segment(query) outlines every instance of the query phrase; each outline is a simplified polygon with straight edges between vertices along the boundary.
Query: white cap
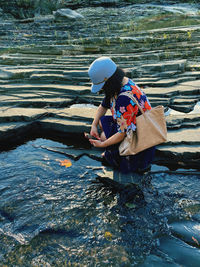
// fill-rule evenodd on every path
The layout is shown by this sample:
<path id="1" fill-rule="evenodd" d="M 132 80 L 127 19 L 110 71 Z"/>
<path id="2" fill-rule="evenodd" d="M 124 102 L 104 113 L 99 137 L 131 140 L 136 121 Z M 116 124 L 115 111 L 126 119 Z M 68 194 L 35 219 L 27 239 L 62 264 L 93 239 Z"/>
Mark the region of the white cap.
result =
<path id="1" fill-rule="evenodd" d="M 88 71 L 89 76 L 93 84 L 91 89 L 92 93 L 96 93 L 101 90 L 101 89 L 105 83 L 115 72 L 117 68 L 117 65 L 108 57 L 101 57 L 93 61 L 93 62 L 90 66 L 90 67 Z"/>

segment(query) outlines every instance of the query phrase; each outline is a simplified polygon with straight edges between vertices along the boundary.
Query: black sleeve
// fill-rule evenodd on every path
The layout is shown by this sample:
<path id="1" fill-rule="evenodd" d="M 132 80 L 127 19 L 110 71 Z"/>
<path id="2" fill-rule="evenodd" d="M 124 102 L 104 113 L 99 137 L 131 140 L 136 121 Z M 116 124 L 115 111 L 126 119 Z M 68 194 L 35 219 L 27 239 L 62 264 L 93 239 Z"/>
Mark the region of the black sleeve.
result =
<path id="1" fill-rule="evenodd" d="M 105 97 L 104 98 L 101 103 L 101 105 L 105 108 L 109 109 L 110 107 L 110 99 L 109 99 Z"/>

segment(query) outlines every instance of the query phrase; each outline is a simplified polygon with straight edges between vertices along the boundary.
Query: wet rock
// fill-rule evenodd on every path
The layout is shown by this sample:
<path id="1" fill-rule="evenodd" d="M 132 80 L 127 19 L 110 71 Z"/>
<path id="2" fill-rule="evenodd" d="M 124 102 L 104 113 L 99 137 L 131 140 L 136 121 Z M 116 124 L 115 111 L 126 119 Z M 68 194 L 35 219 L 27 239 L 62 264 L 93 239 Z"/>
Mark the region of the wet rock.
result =
<path id="1" fill-rule="evenodd" d="M 0 79 L 9 79 L 13 76 L 12 72 L 11 72 L 4 70 L 0 70 Z"/>
<path id="2" fill-rule="evenodd" d="M 160 250 L 166 254 L 171 258 L 177 263 L 180 265 L 185 265 L 189 267 L 198 267 L 200 261 L 200 257 L 199 250 L 196 248 L 194 248 L 180 240 L 176 238 L 164 237 L 160 239 Z"/>
<path id="3" fill-rule="evenodd" d="M 45 109 L 27 109 L 21 108 L 17 107 L 19 108 L 9 108 L 4 110 L 3 108 L 2 112 L 0 109 L 0 122 L 7 122 L 28 121 L 26 122 L 30 121 L 31 122 L 38 119 L 36 118 L 39 118 L 44 117 L 47 113 Z"/>
<path id="4" fill-rule="evenodd" d="M 85 6 L 76 10 L 70 10 L 71 14 L 76 14 L 79 19 L 69 19 L 53 23 L 54 15 L 47 15 L 43 10 L 44 0 L 39 11 L 24 23 L 5 22 L 1 25 L 7 30 L 0 30 L 1 39 L 0 60 L 1 67 L 0 76 L 0 100 L 1 119 L 0 130 L 3 134 L 10 129 L 9 137 L 13 136 L 29 124 L 37 122 L 40 132 L 43 136 L 51 131 L 62 136 L 74 134 L 79 136 L 85 131 L 89 131 L 95 109 L 102 100 L 102 96 L 90 94 L 90 83 L 87 71 L 90 64 L 97 56 L 108 55 L 121 67 L 126 71 L 128 77 L 132 78 L 144 91 L 148 95 L 152 106 L 161 105 L 165 106 L 168 131 L 168 141 L 157 148 L 157 156 L 156 163 L 164 164 L 168 166 L 188 168 L 199 168 L 199 115 L 198 106 L 200 86 L 199 58 L 200 54 L 199 43 L 199 27 L 195 26 L 199 23 L 198 10 L 196 6 L 195 22 L 181 5 L 177 8 L 187 13 L 184 18 L 176 9 L 166 11 L 166 5 L 152 6 L 148 4 L 144 5 L 142 11 L 139 5 L 131 5 L 118 8 L 89 7 Z M 71 1 L 62 6 L 48 6 L 53 10 L 61 10 L 74 4 L 77 8 L 79 1 Z M 173 28 L 170 23 L 175 18 Z M 88 104 L 93 105 L 93 108 L 88 108 Z M 94 2 L 90 5 L 99 5 Z M 163 17 L 159 19 L 161 13 Z M 72 106 L 76 104 L 81 106 Z M 147 23 L 150 19 L 151 23 Z"/>
<path id="5" fill-rule="evenodd" d="M 75 261 L 87 265 L 97 265 L 138 264 L 144 260 L 143 266 L 199 266 L 199 188 L 200 144 L 199 129 L 200 125 L 199 112 L 200 75 L 199 68 L 200 51 L 199 42 L 199 27 L 200 19 L 197 10 L 187 6 L 179 7 L 163 5 L 131 5 L 108 9 L 108 5 L 121 5 L 122 1 L 104 1 L 106 8 L 98 7 L 103 1 L 90 1 L 91 7 L 87 7 L 89 1 L 62 1 L 65 6 L 55 6 L 56 1 L 34 1 L 34 4 L 41 4 L 29 10 L 24 7 L 14 12 L 16 1 L 1 1 L 5 7 L 11 4 L 10 12 L 16 17 L 24 20 L 11 20 L 1 15 L 0 28 L 1 45 L 0 52 L 0 150 L 7 150 L 28 141 L 41 138 L 30 142 L 6 154 L 1 154 L 1 175 L 10 188 L 2 185 L 1 189 L 3 205 L 13 209 L 5 211 L 1 206 L 0 221 L 6 231 L 1 235 L 2 243 L 0 250 L 0 257 L 5 265 L 13 263 L 20 265 L 54 265 L 57 258 L 60 266 L 66 265 L 66 254 L 72 265 Z M 96 108 L 102 100 L 102 96 L 90 94 L 90 83 L 87 72 L 88 67 L 93 60 L 102 55 L 107 55 L 113 58 L 144 91 L 148 96 L 153 106 L 164 104 L 168 129 L 168 142 L 157 147 L 155 159 L 151 173 L 141 174 L 123 175 L 104 166 L 101 157 L 102 150 L 92 147 L 84 137 L 83 131 L 89 132 Z M 45 16 L 60 8 L 78 8 L 77 12 L 85 19 L 68 19 L 54 22 L 54 15 Z M 71 170 L 60 166 L 58 160 L 68 156 L 72 162 Z M 70 235 L 62 236 L 75 226 L 80 227 L 70 242 Z M 86 189 L 88 184 L 94 183 L 97 174 L 102 186 Z M 119 193 L 113 197 L 111 190 L 105 190 L 105 184 Z M 105 239 L 105 229 L 111 233 L 112 241 Z M 179 211 L 184 221 L 177 223 Z M 43 138 L 63 142 L 56 144 Z M 170 219 L 170 228 L 168 229 L 166 214 Z M 29 146 L 30 158 L 25 155 Z M 168 236 L 163 235 L 163 229 L 169 232 Z M 113 233 L 111 224 L 117 227 Z M 18 186 L 12 187 L 14 179 Z M 74 242 L 80 242 L 77 249 Z M 24 170 L 28 170 L 28 174 L 24 176 Z M 97 171 L 105 174 L 100 176 Z M 56 229 L 61 229 L 61 235 Z M 188 218 L 195 220 L 189 222 Z M 152 255 L 155 251 L 160 253 Z M 48 152 L 49 157 L 44 156 Z"/>
<path id="6" fill-rule="evenodd" d="M 185 242 L 191 245 L 198 247 L 200 247 L 200 224 L 196 222 L 188 221 L 185 221 L 181 222 L 174 222 L 170 224 L 170 227 L 172 231 L 173 235 L 174 235 L 179 238 L 180 238 Z"/>
<path id="7" fill-rule="evenodd" d="M 69 20 L 77 20 L 85 18 L 82 15 L 75 11 L 70 9 L 58 9 L 58 10 L 53 12 L 54 17 L 55 15 L 55 19 L 56 21 Z"/>
<path id="8" fill-rule="evenodd" d="M 53 22 L 55 19 L 54 15 L 50 15 L 38 16 L 38 15 L 34 17 L 34 22 L 37 23 L 45 23 L 43 22 L 48 23 Z"/>
<path id="9" fill-rule="evenodd" d="M 163 258 L 159 257 L 156 255 L 149 255 L 144 262 L 144 263 L 141 264 L 140 267 L 161 267 L 159 266 L 166 267 L 178 267 L 180 266 L 173 261 L 173 260 L 168 258 L 168 259 Z"/>

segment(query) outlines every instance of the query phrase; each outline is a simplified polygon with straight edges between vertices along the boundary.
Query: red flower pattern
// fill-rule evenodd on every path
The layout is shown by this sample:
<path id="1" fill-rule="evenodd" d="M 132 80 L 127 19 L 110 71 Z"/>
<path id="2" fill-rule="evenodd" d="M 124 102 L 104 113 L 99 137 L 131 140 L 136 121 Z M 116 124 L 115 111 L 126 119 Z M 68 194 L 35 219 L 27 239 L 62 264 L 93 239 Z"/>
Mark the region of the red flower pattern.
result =
<path id="1" fill-rule="evenodd" d="M 143 108 L 144 111 L 152 109 L 151 108 L 151 107 L 148 102 L 149 101 L 145 101 L 144 106 L 144 110 Z"/>
<path id="2" fill-rule="evenodd" d="M 133 85 L 135 86 L 131 85 L 133 95 L 134 93 L 139 100 L 142 94 L 141 90 L 136 86 L 138 85 Z"/>
<path id="3" fill-rule="evenodd" d="M 136 121 L 136 114 L 138 113 L 138 109 L 137 105 L 131 106 L 133 105 L 129 104 L 126 109 L 127 109 L 127 112 L 123 113 L 123 117 L 127 120 L 127 124 L 128 126 L 131 125 L 132 121 L 135 125 Z"/>
<path id="4" fill-rule="evenodd" d="M 126 131 L 130 126 L 132 130 L 136 128 L 136 117 L 139 111 L 138 105 L 134 104 L 133 104 L 131 100 L 120 103 L 120 99 L 116 105 L 116 99 L 113 98 L 112 101 L 111 109 L 114 120 L 116 120 L 118 125 L 118 130 L 122 132 Z M 139 87 L 131 81 L 128 81 L 130 82 L 126 85 L 125 92 L 129 91 L 127 88 L 129 85 L 130 91 L 138 101 L 142 107 L 144 111 L 152 109 L 151 108 L 151 106 L 145 94 L 141 91 Z M 127 102 L 129 102 L 128 106 Z"/>

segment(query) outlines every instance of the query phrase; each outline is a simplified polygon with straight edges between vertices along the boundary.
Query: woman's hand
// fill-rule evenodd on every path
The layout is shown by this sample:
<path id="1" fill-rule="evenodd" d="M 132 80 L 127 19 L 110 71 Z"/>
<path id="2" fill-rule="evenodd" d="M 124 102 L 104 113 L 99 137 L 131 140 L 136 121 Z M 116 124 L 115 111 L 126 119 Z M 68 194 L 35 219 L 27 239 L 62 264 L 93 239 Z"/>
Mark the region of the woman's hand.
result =
<path id="1" fill-rule="evenodd" d="M 96 147 L 105 148 L 112 145 L 119 143 L 123 140 L 125 136 L 125 131 L 124 133 L 118 132 L 117 133 L 113 135 L 104 141 L 98 140 L 89 139 L 90 143 L 94 146 Z"/>
<path id="2" fill-rule="evenodd" d="M 94 119 L 92 125 L 91 129 L 90 134 L 91 135 L 98 139 L 99 141 L 100 139 L 98 131 L 98 128 L 97 128 L 99 124 L 100 118 L 105 115 L 105 114 L 107 110 L 107 108 L 105 108 L 100 104 L 98 108 Z"/>
<path id="3" fill-rule="evenodd" d="M 100 139 L 97 126 L 96 125 L 92 125 L 91 129 L 90 134 L 91 135 L 98 139 Z"/>
<path id="4" fill-rule="evenodd" d="M 104 142 L 103 142 L 99 140 L 89 139 L 90 143 L 95 147 L 104 148 L 105 146 Z"/>

